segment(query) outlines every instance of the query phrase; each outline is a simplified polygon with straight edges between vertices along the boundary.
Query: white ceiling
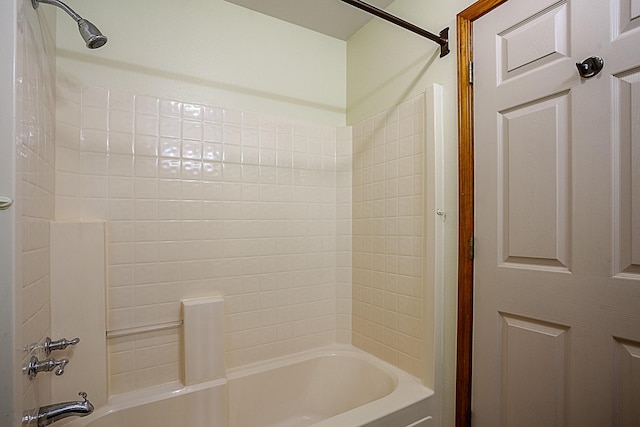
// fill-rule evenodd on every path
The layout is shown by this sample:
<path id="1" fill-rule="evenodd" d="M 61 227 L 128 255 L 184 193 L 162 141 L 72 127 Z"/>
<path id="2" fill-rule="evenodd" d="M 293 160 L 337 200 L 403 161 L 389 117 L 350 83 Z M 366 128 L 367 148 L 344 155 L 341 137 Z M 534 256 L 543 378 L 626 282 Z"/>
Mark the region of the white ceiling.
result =
<path id="1" fill-rule="evenodd" d="M 369 21 L 373 16 L 340 0 L 225 0 L 227 1 L 304 27 L 342 40 L 347 40 Z M 368 0 L 367 3 L 382 9 L 386 8 L 394 0 Z"/>

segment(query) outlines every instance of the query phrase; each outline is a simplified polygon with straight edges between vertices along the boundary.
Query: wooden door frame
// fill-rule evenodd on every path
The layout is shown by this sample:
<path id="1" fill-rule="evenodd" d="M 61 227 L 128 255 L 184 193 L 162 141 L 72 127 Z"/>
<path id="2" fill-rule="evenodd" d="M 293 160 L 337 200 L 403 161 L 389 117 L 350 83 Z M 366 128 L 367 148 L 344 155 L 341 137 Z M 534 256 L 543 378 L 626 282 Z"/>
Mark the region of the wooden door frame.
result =
<path id="1" fill-rule="evenodd" d="M 474 262 L 472 257 L 474 229 L 474 131 L 473 86 L 470 82 L 469 64 L 473 61 L 473 21 L 474 21 L 508 0 L 479 0 L 457 15 L 458 102 L 458 174 L 459 186 L 458 205 L 459 213 L 458 236 L 458 313 L 457 336 L 456 389 L 456 427 L 471 427 L 471 394 L 473 335 L 473 270 Z"/>

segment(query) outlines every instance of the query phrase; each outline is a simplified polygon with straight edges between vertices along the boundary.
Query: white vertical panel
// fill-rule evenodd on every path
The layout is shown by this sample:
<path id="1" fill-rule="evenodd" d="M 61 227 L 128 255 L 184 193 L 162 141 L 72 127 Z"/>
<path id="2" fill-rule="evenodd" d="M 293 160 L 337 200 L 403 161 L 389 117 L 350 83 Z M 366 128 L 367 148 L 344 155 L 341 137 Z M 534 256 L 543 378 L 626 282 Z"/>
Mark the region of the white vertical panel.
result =
<path id="1" fill-rule="evenodd" d="M 442 388 L 443 338 L 442 333 L 443 329 L 444 285 L 443 281 L 444 267 L 444 239 L 445 223 L 447 219 L 447 208 L 444 204 L 444 145 L 443 122 L 443 88 L 435 84 L 426 91 L 426 142 L 424 171 L 425 175 L 425 185 L 424 196 L 426 237 L 424 241 L 425 246 L 424 271 L 425 292 L 423 300 L 425 307 L 424 319 L 428 327 L 424 328 L 423 350 L 425 355 L 425 374 L 423 381 L 425 385 L 436 391 L 436 399 L 440 398 Z M 436 411 L 435 418 L 439 419 L 441 415 Z M 439 411 L 439 403 L 433 406 Z M 423 421 L 428 424 L 433 421 Z"/>

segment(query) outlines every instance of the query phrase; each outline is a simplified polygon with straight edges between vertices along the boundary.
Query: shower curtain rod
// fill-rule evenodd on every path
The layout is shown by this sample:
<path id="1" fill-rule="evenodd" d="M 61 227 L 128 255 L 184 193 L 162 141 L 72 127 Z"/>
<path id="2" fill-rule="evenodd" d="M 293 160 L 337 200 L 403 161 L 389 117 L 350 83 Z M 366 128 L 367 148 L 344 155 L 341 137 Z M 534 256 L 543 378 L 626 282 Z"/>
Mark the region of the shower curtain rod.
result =
<path id="1" fill-rule="evenodd" d="M 367 12 L 397 25 L 422 36 L 431 40 L 439 44 L 441 48 L 440 57 L 446 56 L 451 51 L 449 50 L 448 37 L 449 27 L 447 27 L 440 32 L 439 35 L 434 34 L 427 31 L 372 5 L 360 0 L 342 0 L 342 1 Z"/>

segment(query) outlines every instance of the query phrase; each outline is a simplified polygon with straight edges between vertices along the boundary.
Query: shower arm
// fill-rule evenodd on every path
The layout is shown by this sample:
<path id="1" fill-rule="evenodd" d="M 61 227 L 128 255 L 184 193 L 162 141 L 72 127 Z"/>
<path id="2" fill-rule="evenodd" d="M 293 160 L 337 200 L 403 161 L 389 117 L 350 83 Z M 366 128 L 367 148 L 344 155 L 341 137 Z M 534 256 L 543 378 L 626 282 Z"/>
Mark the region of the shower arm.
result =
<path id="1" fill-rule="evenodd" d="M 39 3 L 43 3 L 53 5 L 58 7 L 63 10 L 77 22 L 83 19 L 83 18 L 63 2 L 59 0 L 32 0 L 32 5 L 34 9 L 38 8 Z"/>

